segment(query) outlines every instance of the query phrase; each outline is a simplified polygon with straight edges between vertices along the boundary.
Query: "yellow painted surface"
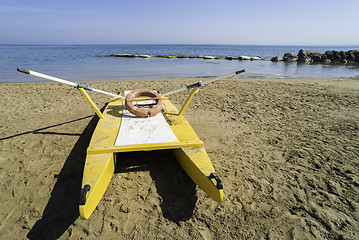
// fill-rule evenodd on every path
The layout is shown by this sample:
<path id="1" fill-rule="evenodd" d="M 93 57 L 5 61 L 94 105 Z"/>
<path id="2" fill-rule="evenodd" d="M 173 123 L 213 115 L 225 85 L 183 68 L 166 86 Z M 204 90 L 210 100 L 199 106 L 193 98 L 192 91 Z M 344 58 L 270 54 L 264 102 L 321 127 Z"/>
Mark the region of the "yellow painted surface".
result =
<path id="1" fill-rule="evenodd" d="M 90 191 L 86 193 L 86 205 L 79 205 L 80 216 L 83 220 L 89 218 L 101 199 L 106 190 L 114 172 L 116 162 L 113 153 L 103 153 L 99 154 L 87 154 L 85 164 L 81 190 L 87 183 L 91 187 Z M 122 101 L 112 101 L 106 108 L 103 113 L 104 118 L 99 120 L 90 142 L 89 148 L 93 148 L 107 146 L 113 146 L 120 126 L 122 113 Z"/>
<path id="2" fill-rule="evenodd" d="M 136 151 L 142 151 L 161 150 L 172 149 L 188 147 L 196 147 L 203 146 L 203 142 L 198 139 L 198 140 L 189 141 L 175 142 L 156 143 L 144 144 L 138 144 L 124 145 L 108 147 L 94 148 L 88 148 L 87 152 L 88 154 L 105 153 L 131 152 Z"/>
<path id="3" fill-rule="evenodd" d="M 166 105 L 166 110 L 164 114 L 164 116 L 171 129 L 176 136 L 179 141 L 179 142 L 184 141 L 188 141 L 199 140 L 198 136 L 196 134 L 184 116 L 179 116 L 178 113 L 179 113 L 177 109 L 171 102 L 167 100 L 168 101 L 164 101 L 165 107 Z"/>
<path id="4" fill-rule="evenodd" d="M 86 197 L 86 205 L 79 205 L 80 217 L 83 219 L 88 219 L 100 201 L 106 190 L 114 172 L 115 166 L 115 162 L 113 153 L 106 153 L 104 154 L 88 154 L 86 160 L 84 171 L 82 187 L 81 190 L 86 184 L 90 185 L 90 191 L 87 192 Z"/>
<path id="5" fill-rule="evenodd" d="M 218 202 L 223 201 L 223 189 L 217 189 L 216 185 L 218 185 L 214 179 L 213 182 L 208 178 L 210 174 L 215 172 L 214 168 L 204 148 L 205 147 L 192 147 L 190 148 L 175 149 L 174 153 L 177 159 L 181 166 L 192 180 L 194 182 L 208 195 L 214 200 Z"/>
<path id="6" fill-rule="evenodd" d="M 79 90 L 91 106 L 94 110 L 100 119 L 103 119 L 104 117 L 96 105 L 92 100 L 85 90 L 86 89 L 80 88 L 78 88 Z"/>
<path id="7" fill-rule="evenodd" d="M 178 115 L 181 116 L 182 116 L 184 112 L 187 108 L 192 99 L 197 92 L 199 88 L 200 87 L 195 87 L 192 91 L 187 100 L 180 111 Z"/>

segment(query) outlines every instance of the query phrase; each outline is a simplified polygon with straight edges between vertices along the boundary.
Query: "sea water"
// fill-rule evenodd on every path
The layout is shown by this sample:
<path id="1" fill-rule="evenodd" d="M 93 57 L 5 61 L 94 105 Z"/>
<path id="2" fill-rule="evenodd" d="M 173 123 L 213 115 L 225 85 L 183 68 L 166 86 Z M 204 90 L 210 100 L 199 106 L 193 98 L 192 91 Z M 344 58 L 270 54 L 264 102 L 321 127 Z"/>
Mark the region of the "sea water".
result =
<path id="1" fill-rule="evenodd" d="M 0 45 L 0 82 L 18 82 L 43 81 L 40 79 L 16 72 L 18 67 L 39 72 L 72 81 L 119 80 L 136 79 L 147 79 L 183 77 L 215 77 L 228 74 L 246 68 L 246 73 L 242 74 L 243 77 L 256 78 L 332 78 L 355 77 L 359 76 L 359 64 L 350 65 L 340 64 L 308 64 L 264 61 L 260 60 L 251 61 L 229 60 L 208 60 L 197 58 L 176 58 L 172 59 L 162 58 L 128 58 L 102 57 L 113 54 L 136 54 L 196 56 L 202 55 L 217 56 L 244 56 L 269 58 L 289 52 L 296 55 L 300 49 L 304 48 L 313 51 L 323 53 L 328 50 L 345 51 L 359 48 L 359 46 L 267 46 L 245 45 Z"/>

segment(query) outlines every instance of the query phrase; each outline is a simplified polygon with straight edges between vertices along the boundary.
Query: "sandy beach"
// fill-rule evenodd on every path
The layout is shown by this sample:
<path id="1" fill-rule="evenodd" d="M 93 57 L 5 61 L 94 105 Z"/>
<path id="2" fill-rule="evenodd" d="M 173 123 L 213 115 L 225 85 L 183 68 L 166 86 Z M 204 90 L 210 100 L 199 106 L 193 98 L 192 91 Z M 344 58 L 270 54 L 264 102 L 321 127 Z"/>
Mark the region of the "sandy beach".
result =
<path id="1" fill-rule="evenodd" d="M 221 239 L 359 239 L 359 79 L 254 79 L 236 78 L 232 80 L 224 80 L 201 88 L 184 114 L 203 142 L 215 168 L 224 185 L 224 202 L 218 203 L 213 201 L 189 179 L 177 162 L 171 151 L 158 151 L 122 154 L 108 189 L 89 220 L 79 219 L 78 206 L 86 149 L 98 120 L 92 109 L 78 91 L 70 86 L 53 83 L 1 83 L 0 151 L 0 239 Z M 91 82 L 83 83 L 110 92 L 122 92 L 129 89 L 151 88 L 166 92 L 203 79 L 183 78 L 179 79 Z M 110 100 L 107 96 L 89 92 L 95 103 L 102 108 Z M 171 96 L 171 100 L 179 109 L 189 93 L 185 91 Z"/>

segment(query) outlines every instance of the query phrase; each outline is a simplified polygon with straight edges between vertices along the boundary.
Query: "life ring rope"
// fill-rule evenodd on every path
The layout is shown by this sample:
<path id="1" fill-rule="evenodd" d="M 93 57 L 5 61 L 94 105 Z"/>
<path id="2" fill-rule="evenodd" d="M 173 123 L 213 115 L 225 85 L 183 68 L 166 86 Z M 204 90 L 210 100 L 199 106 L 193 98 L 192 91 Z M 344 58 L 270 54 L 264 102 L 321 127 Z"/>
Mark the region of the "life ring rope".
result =
<path id="1" fill-rule="evenodd" d="M 159 97 L 154 97 L 152 98 L 139 98 L 131 100 L 128 100 L 133 102 L 134 100 L 135 102 L 138 101 L 143 101 L 158 100 L 163 98 L 161 97 L 157 98 Z"/>

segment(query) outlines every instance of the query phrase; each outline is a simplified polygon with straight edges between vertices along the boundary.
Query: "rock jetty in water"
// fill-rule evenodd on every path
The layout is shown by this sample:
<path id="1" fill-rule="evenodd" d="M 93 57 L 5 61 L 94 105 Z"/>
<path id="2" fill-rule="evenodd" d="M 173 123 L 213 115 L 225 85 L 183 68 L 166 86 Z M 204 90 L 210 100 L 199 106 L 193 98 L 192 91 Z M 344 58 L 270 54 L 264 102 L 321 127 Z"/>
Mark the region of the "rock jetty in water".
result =
<path id="1" fill-rule="evenodd" d="M 281 56 L 276 56 L 270 59 L 265 58 L 261 57 L 239 56 L 210 56 L 206 55 L 194 56 L 170 55 L 152 55 L 146 54 L 142 55 L 128 54 L 115 54 L 104 56 L 105 57 L 115 57 L 138 58 L 152 58 L 152 57 L 173 59 L 176 58 L 199 58 L 207 60 L 223 59 L 228 60 L 241 60 L 245 61 L 262 60 L 270 60 L 276 62 L 282 61 L 289 62 L 315 63 L 341 63 L 345 64 L 350 63 L 359 63 L 359 49 L 346 51 L 339 51 L 329 50 L 324 53 L 312 52 L 306 49 L 301 49 L 297 55 L 290 53 L 285 53 L 283 57 Z"/>
<path id="2" fill-rule="evenodd" d="M 113 55 L 101 56 L 104 57 L 116 57 L 135 58 L 149 58 L 153 57 L 162 58 L 199 58 L 209 60 L 219 59 L 234 60 L 270 60 L 260 57 L 239 56 L 238 57 L 228 56 L 209 56 L 205 55 L 195 56 L 169 55 L 150 55 L 144 54 L 146 55 L 126 54 L 111 54 Z"/>
<path id="3" fill-rule="evenodd" d="M 316 52 L 312 52 L 306 49 L 301 49 L 298 53 L 298 55 L 294 55 L 290 53 L 285 53 L 283 58 L 279 56 L 275 57 L 272 58 L 271 61 L 284 61 L 293 62 L 298 61 L 296 62 L 311 63 L 345 63 L 343 64 L 350 63 L 355 63 L 353 62 L 359 63 L 359 49 L 346 51 L 337 51 L 329 50 L 324 53 L 324 54 Z"/>

